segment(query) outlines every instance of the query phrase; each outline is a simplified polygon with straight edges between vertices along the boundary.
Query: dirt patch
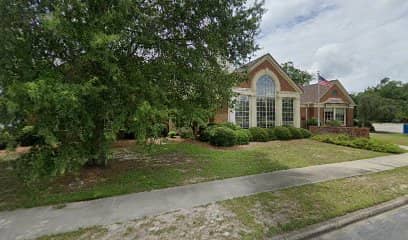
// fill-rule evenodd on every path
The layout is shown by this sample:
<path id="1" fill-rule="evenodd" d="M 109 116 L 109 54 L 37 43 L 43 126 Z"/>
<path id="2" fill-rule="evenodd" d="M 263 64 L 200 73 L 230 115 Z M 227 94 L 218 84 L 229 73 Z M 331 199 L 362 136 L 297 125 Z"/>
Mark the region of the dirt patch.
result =
<path id="1" fill-rule="evenodd" d="M 105 232 L 99 239 L 119 240 L 124 239 L 134 239 L 157 240 L 167 239 L 171 240 L 178 239 L 200 239 L 204 240 L 223 239 L 227 240 L 237 239 L 241 239 L 241 233 L 250 231 L 243 224 L 239 222 L 234 214 L 225 208 L 218 204 L 211 204 L 206 206 L 189 209 L 185 209 L 160 215 L 153 217 L 148 217 L 138 220 L 104 226 Z M 88 233 L 87 237 L 94 240 L 93 236 Z M 96 235 L 97 233 L 92 233 Z"/>

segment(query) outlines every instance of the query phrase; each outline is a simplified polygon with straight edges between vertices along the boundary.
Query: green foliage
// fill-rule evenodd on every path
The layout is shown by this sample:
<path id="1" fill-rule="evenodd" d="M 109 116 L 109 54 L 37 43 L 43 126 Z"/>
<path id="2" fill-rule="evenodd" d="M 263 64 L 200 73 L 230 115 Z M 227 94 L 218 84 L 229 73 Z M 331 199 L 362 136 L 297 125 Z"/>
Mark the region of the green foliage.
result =
<path id="1" fill-rule="evenodd" d="M 237 130 L 241 129 L 239 126 L 234 124 L 235 123 L 228 122 L 225 122 L 218 124 L 218 126 L 225 127 L 229 128 L 233 130 Z"/>
<path id="2" fill-rule="evenodd" d="M 307 126 L 317 126 L 318 124 L 318 120 L 316 118 L 312 118 L 307 121 Z"/>
<path id="3" fill-rule="evenodd" d="M 301 130 L 301 129 L 293 127 L 287 127 L 290 133 L 291 137 L 291 139 L 299 139 L 303 138 L 303 134 Z"/>
<path id="4" fill-rule="evenodd" d="M 278 139 L 275 133 L 275 128 L 269 128 L 267 129 L 268 135 L 268 140 L 271 141 L 276 140 Z"/>
<path id="5" fill-rule="evenodd" d="M 72 165 L 97 164 L 107 164 L 108 147 L 120 130 L 131 128 L 140 141 L 160 136 L 164 122 L 162 118 L 171 111 L 181 119 L 182 125 L 196 128 L 205 124 L 212 111 L 232 97 L 231 87 L 243 79 L 241 75 L 226 71 L 228 64 L 241 64 L 258 48 L 255 39 L 263 12 L 262 3 L 248 4 L 244 1 L 190 1 L 147 1 L 142 4 L 131 1 L 89 1 L 67 0 L 43 1 L 17 1 L 5 0 L 0 2 L 0 111 L 0 125 L 6 127 L 2 131 L 10 135 L 10 141 L 15 141 L 24 127 L 33 126 L 32 135 L 41 138 L 38 149 L 25 160 L 33 162 L 28 165 L 33 171 L 44 173 L 62 173 L 75 169 Z M 55 167 L 55 171 L 40 171 L 44 166 Z M 44 159 L 47 164 L 35 163 Z"/>
<path id="6" fill-rule="evenodd" d="M 204 142 L 208 142 L 209 141 L 211 136 L 213 133 L 213 129 L 219 125 L 213 124 L 212 125 L 208 125 L 207 127 L 201 129 L 200 133 L 199 134 L 199 140 Z"/>
<path id="7" fill-rule="evenodd" d="M 384 78 L 377 86 L 368 88 L 365 91 L 352 96 L 357 104 L 357 117 L 362 126 L 366 126 L 370 122 L 408 122 L 408 83 L 403 83 L 399 81 L 393 81 L 388 78 Z"/>
<path id="8" fill-rule="evenodd" d="M 234 130 L 231 129 L 226 127 L 218 127 L 214 128 L 209 140 L 212 145 L 219 146 L 226 146 L 224 147 L 234 146 L 237 142 L 237 136 L 234 131 Z"/>
<path id="9" fill-rule="evenodd" d="M 339 121 L 337 120 L 329 120 L 331 121 L 327 121 L 326 124 L 327 126 L 334 127 L 339 127 L 343 124 Z"/>
<path id="10" fill-rule="evenodd" d="M 287 127 L 277 126 L 279 127 L 275 127 L 275 134 L 277 138 L 277 139 L 282 140 L 288 140 L 292 138 L 292 135 L 290 131 Z"/>
<path id="11" fill-rule="evenodd" d="M 312 75 L 306 71 L 305 71 L 295 68 L 293 62 L 287 62 L 283 64 L 282 63 L 282 68 L 294 82 L 300 85 L 303 85 L 310 82 L 312 79 Z"/>
<path id="12" fill-rule="evenodd" d="M 168 133 L 168 137 L 173 138 L 175 138 L 177 136 L 177 132 L 175 131 L 169 131 Z"/>
<path id="13" fill-rule="evenodd" d="M 186 139 L 193 139 L 194 137 L 194 136 L 192 128 L 188 127 L 183 127 L 178 130 L 178 132 L 180 137 Z"/>
<path id="14" fill-rule="evenodd" d="M 252 138 L 251 141 L 260 142 L 266 142 L 270 139 L 269 138 L 268 130 L 264 128 L 254 127 L 250 127 L 249 130 L 251 134 Z"/>
<path id="15" fill-rule="evenodd" d="M 237 144 L 241 145 L 248 144 L 250 144 L 249 143 L 251 139 L 252 138 L 251 133 L 248 129 L 239 129 L 235 131 L 235 132 L 237 139 Z"/>
<path id="16" fill-rule="evenodd" d="M 65 174 L 66 172 L 78 170 L 80 166 L 86 163 L 88 159 L 84 157 L 88 153 L 79 152 L 82 148 L 76 144 L 62 148 L 57 148 L 49 147 L 40 149 L 37 147 L 32 148 L 30 152 L 24 155 L 13 162 L 14 166 L 18 175 L 24 182 L 26 184 L 31 187 L 35 187 L 37 182 L 47 180 L 52 177 Z M 54 161 L 57 157 L 60 161 Z"/>
<path id="17" fill-rule="evenodd" d="M 312 134 L 309 130 L 301 128 L 298 130 L 301 132 L 302 136 L 302 138 L 309 138 L 313 135 Z"/>
<path id="18" fill-rule="evenodd" d="M 148 138 L 156 139 L 161 137 L 163 131 L 166 127 L 165 123 L 168 119 L 167 118 L 167 111 L 154 108 L 147 102 L 143 102 L 136 112 L 132 122 L 130 124 L 130 129 L 136 133 L 137 140 L 142 143 L 145 143 Z"/>
<path id="19" fill-rule="evenodd" d="M 322 142 L 328 143 L 355 148 L 364 149 L 378 152 L 393 153 L 402 153 L 405 151 L 398 146 L 398 145 L 381 141 L 375 139 L 361 138 L 355 138 L 345 135 L 317 135 L 312 137 L 312 139 Z"/>

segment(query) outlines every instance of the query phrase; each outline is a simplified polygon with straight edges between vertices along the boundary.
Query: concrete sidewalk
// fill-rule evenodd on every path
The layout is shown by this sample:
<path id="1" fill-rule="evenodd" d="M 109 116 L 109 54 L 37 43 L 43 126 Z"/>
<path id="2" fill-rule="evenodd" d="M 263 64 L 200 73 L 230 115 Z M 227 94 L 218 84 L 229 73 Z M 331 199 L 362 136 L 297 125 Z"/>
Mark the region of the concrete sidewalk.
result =
<path id="1" fill-rule="evenodd" d="M 61 209 L 55 209 L 50 206 L 4 212 L 0 212 L 0 239 L 31 239 L 39 236 L 75 230 L 81 227 L 110 224 L 158 214 L 183 208 L 188 208 L 237 197 L 245 196 L 261 192 L 272 191 L 290 187 L 308 184 L 389 170 L 399 167 L 408 166 L 408 154 L 401 154 L 362 160 L 330 164 L 307 167 L 241 177 L 157 190 L 83 202 L 70 203 Z"/>
<path id="2" fill-rule="evenodd" d="M 400 145 L 399 146 L 399 147 L 405 150 L 408 150 L 408 146 Z"/>

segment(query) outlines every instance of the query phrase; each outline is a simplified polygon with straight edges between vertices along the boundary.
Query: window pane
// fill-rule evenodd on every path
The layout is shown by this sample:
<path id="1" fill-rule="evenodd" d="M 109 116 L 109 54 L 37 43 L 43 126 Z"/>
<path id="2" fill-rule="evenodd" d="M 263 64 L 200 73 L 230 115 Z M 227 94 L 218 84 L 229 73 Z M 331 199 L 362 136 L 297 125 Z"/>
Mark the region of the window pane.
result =
<path id="1" fill-rule="evenodd" d="M 335 120 L 340 121 L 344 126 L 345 124 L 345 109 L 343 108 L 336 108 L 336 111 Z"/>
<path id="2" fill-rule="evenodd" d="M 257 126 L 260 127 L 265 128 L 269 128 L 275 126 L 275 99 L 271 97 L 257 97 L 257 103 L 256 101 L 257 109 Z"/>
<path id="3" fill-rule="evenodd" d="M 239 126 L 243 128 L 249 128 L 249 100 L 248 96 L 240 95 L 240 97 L 239 95 L 235 104 L 235 123 Z"/>
<path id="4" fill-rule="evenodd" d="M 263 96 L 274 97 L 275 95 L 275 86 L 274 82 L 271 77 L 267 75 L 264 75 L 258 79 L 256 83 L 256 95 L 259 96 Z"/>
<path id="5" fill-rule="evenodd" d="M 334 112 L 333 108 L 325 108 L 324 111 L 324 117 L 325 123 L 330 122 L 328 121 L 334 120 Z"/>
<path id="6" fill-rule="evenodd" d="M 282 101 L 282 125 L 285 126 L 293 126 L 294 124 L 294 111 L 293 102 L 293 98 L 283 98 Z"/>

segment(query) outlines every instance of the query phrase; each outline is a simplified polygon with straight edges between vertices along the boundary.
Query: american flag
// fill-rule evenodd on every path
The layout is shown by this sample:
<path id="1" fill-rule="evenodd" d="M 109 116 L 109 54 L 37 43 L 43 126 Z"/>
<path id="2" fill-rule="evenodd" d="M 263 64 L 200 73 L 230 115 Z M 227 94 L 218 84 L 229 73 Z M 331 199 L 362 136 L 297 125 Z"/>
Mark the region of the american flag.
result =
<path id="1" fill-rule="evenodd" d="M 322 77 L 319 73 L 318 75 L 318 84 L 322 86 L 330 86 L 331 84 L 331 82 Z"/>

